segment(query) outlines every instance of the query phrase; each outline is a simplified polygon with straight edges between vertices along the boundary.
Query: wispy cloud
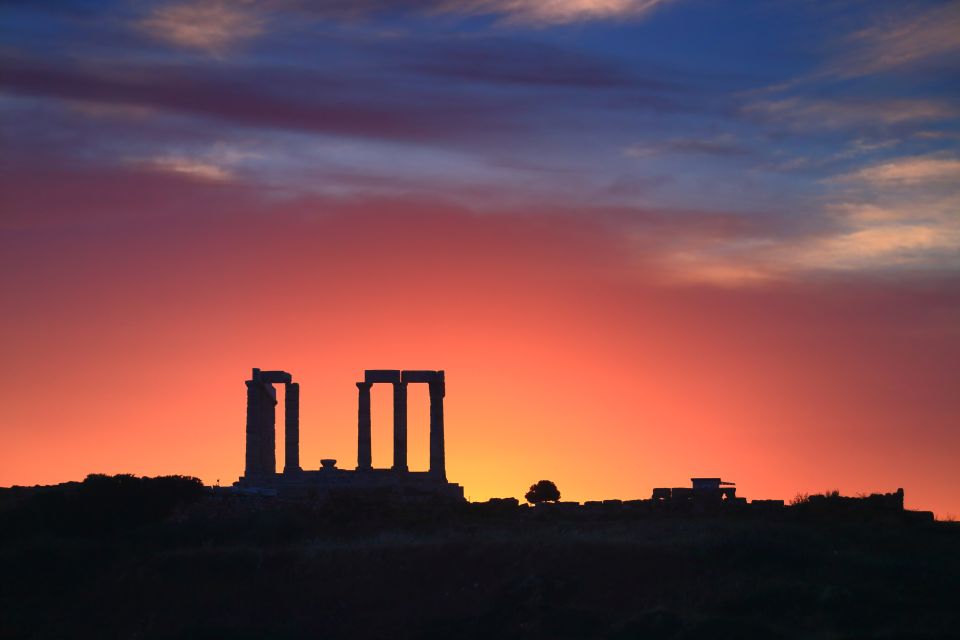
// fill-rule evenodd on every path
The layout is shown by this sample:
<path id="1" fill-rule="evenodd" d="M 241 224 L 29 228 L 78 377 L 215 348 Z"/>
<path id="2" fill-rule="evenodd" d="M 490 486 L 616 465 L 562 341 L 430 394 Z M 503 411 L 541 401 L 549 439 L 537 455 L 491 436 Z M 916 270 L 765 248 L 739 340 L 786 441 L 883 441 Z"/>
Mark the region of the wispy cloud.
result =
<path id="1" fill-rule="evenodd" d="M 139 157 L 128 158 L 125 164 L 142 169 L 164 173 L 177 174 L 195 180 L 210 182 L 228 182 L 236 179 L 236 170 L 246 161 L 261 157 L 256 153 L 242 150 L 222 144 L 215 144 L 211 148 L 199 151 L 169 153 L 147 158 Z"/>
<path id="2" fill-rule="evenodd" d="M 648 17 L 656 8 L 672 3 L 677 0 L 325 0 L 321 1 L 301 0 L 194 0 L 194 2 L 172 6 L 158 15 L 164 27 L 169 23 L 183 33 L 187 33 L 186 27 L 191 19 L 199 19 L 204 26 L 216 24 L 215 16 L 222 15 L 240 27 L 250 26 L 247 22 L 237 20 L 237 6 L 242 7 L 241 15 L 253 16 L 248 10 L 255 7 L 263 12 L 280 12 L 306 20 L 332 20 L 353 22 L 360 18 L 368 18 L 400 13 L 428 16 L 441 15 L 451 17 L 491 16 L 516 25 L 535 26 L 560 25 L 587 21 L 640 19 Z M 202 11 L 211 6 L 213 11 Z"/>
<path id="3" fill-rule="evenodd" d="M 627 157 L 640 158 L 669 153 L 680 154 L 699 154 L 724 157 L 731 157 L 749 155 L 750 149 L 742 144 L 732 134 L 723 134 L 718 136 L 708 137 L 679 137 L 660 142 L 633 145 L 623 149 L 623 154 Z"/>
<path id="4" fill-rule="evenodd" d="M 558 24 L 589 20 L 625 18 L 637 18 L 647 14 L 658 6 L 665 4 L 670 0 L 470 0 L 466 2 L 454 2 L 447 5 L 448 9 L 484 13 L 497 13 L 506 15 L 511 21 L 529 23 Z"/>
<path id="5" fill-rule="evenodd" d="M 960 185 L 960 159 L 946 156 L 907 156 L 869 165 L 824 181 L 831 188 L 823 209 L 811 211 L 811 217 L 819 220 L 818 229 L 793 236 L 781 230 L 766 234 L 747 228 L 742 235 L 730 237 L 693 237 L 662 255 L 663 262 L 675 279 L 727 286 L 751 286 L 778 279 L 791 279 L 817 273 L 882 273 L 900 275 L 907 273 L 960 271 Z"/>
<path id="6" fill-rule="evenodd" d="M 839 176 L 833 179 L 838 182 L 861 182 L 876 185 L 914 185 L 947 182 L 960 185 L 960 159 L 935 155 L 925 155 L 900 158 L 862 168 L 854 172 Z"/>
<path id="7" fill-rule="evenodd" d="M 257 127 L 386 139 L 446 139 L 482 129 L 487 139 L 494 132 L 511 131 L 523 107 L 529 110 L 537 107 L 503 95 L 468 95 L 431 86 L 407 85 L 402 93 L 388 80 L 365 78 L 362 82 L 345 79 L 332 71 L 280 66 L 224 69 L 201 65 L 175 64 L 125 64 L 120 62 L 71 66 L 21 58 L 3 58 L 4 71 L 0 84 L 12 93 L 147 108 Z M 261 81 L 260 75 L 273 79 L 270 83 Z"/>
<path id="8" fill-rule="evenodd" d="M 196 179 L 215 181 L 227 181 L 232 179 L 232 173 L 223 167 L 196 159 L 182 156 L 165 156 L 152 159 L 142 164 L 158 170 L 180 174 Z"/>
<path id="9" fill-rule="evenodd" d="M 942 120 L 956 117 L 958 113 L 954 107 L 940 101 L 919 99 L 844 99 L 820 99 L 794 96 L 780 99 L 755 101 L 742 109 L 746 115 L 785 126 L 792 129 L 817 130 L 852 127 L 859 125 L 891 125 Z"/>
<path id="10" fill-rule="evenodd" d="M 902 224 L 870 225 L 827 236 L 789 248 L 784 257 L 795 267 L 823 270 L 872 270 L 895 271 L 906 269 L 957 269 L 960 265 L 958 254 L 960 250 L 960 226 L 953 224 Z"/>
<path id="11" fill-rule="evenodd" d="M 840 76 L 850 77 L 906 68 L 922 62 L 933 60 L 960 51 L 960 2 L 945 2 L 918 13 L 915 6 L 904 3 L 898 13 L 886 15 L 874 24 L 847 37 L 844 43 L 845 53 L 837 57 L 828 68 L 828 72 Z"/>
<path id="12" fill-rule="evenodd" d="M 219 54 L 238 44 L 262 33 L 263 25 L 259 17 L 250 7 L 250 3 L 241 1 L 227 2 L 214 0 L 159 6 L 138 23 L 139 27 L 154 38 L 182 48 L 199 50 Z"/>

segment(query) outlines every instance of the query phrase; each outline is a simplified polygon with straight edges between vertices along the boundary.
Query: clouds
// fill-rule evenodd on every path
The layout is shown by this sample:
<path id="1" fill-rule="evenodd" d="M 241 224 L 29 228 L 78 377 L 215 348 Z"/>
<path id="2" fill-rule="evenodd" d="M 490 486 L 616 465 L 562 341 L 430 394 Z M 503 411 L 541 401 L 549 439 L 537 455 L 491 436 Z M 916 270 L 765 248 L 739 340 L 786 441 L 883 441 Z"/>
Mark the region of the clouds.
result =
<path id="1" fill-rule="evenodd" d="M 440 16 L 455 18 L 482 16 L 492 16 L 507 24 L 528 27 L 542 27 L 580 22 L 611 20 L 638 20 L 648 17 L 656 10 L 677 0 L 422 0 L 329 0 L 325 2 L 303 2 L 295 0 L 280 0 L 264 4 L 295 9 L 309 15 L 319 16 L 329 19 L 347 19 L 370 18 L 392 12 L 402 12 L 415 15 Z"/>
<path id="2" fill-rule="evenodd" d="M 957 154 L 960 103 L 943 87 L 954 46 L 938 25 L 955 19 L 941 4 L 884 22 L 877 11 L 860 6 L 854 19 L 814 31 L 787 10 L 719 9 L 695 3 L 630 0 L 480 0 L 427 2 L 255 0 L 233 2 L 172 0 L 65 13 L 19 6 L 14 17 L 25 35 L 3 51 L 4 142 L 24 168 L 56 167 L 63 175 L 131 175 L 150 193 L 171 182 L 202 200 L 215 192 L 224 211 L 244 209 L 242 204 L 329 198 L 367 202 L 375 198 L 437 200 L 484 212 L 560 211 L 620 231 L 634 255 L 624 266 L 666 273 L 670 281 L 757 286 L 839 272 L 873 275 L 885 270 L 930 271 L 954 269 Z M 235 203 L 219 192 L 243 186 L 245 203 Z M 19 213 L 33 210 L 28 192 L 17 189 Z"/>
<path id="3" fill-rule="evenodd" d="M 796 130 L 813 130 L 855 128 L 873 128 L 921 123 L 938 122 L 957 118 L 960 110 L 945 101 L 920 99 L 884 98 L 852 98 L 832 99 L 810 98 L 803 96 L 793 96 L 776 99 L 755 101 L 744 106 L 743 112 L 748 116 Z"/>
<path id="4" fill-rule="evenodd" d="M 587 20 L 618 19 L 636 19 L 646 15 L 659 6 L 667 4 L 669 0 L 468 0 L 457 2 L 450 2 L 443 5 L 447 10 L 500 14 L 506 16 L 512 22 L 540 24 L 562 24 Z"/>
<path id="5" fill-rule="evenodd" d="M 957 264 L 955 252 L 960 250 L 960 235 L 958 229 L 916 224 L 899 224 L 893 225 L 871 226 L 829 236 L 795 248 L 790 258 L 799 265 L 815 269 L 846 270 L 860 270 L 867 269 L 894 271 L 910 268 L 941 270 L 956 268 Z"/>
<path id="6" fill-rule="evenodd" d="M 849 230 L 821 240 L 802 257 L 806 262 L 848 268 L 895 268 L 899 266 L 914 269 L 949 270 L 960 269 L 960 158 L 940 155 L 899 157 L 869 165 L 850 173 L 838 176 L 831 181 L 841 188 L 840 195 L 850 200 L 834 205 L 830 210 Z"/>
<path id="7" fill-rule="evenodd" d="M 724 134 L 717 136 L 707 136 L 700 138 L 680 137 L 653 144 L 643 144 L 635 145 L 625 148 L 623 152 L 626 157 L 641 158 L 664 154 L 700 154 L 723 157 L 734 157 L 745 156 L 750 153 L 749 148 L 736 139 L 732 134 Z"/>
<path id="8" fill-rule="evenodd" d="M 174 174 L 195 180 L 214 182 L 233 182 L 238 179 L 237 170 L 263 156 L 259 153 L 218 143 L 207 148 L 203 148 L 198 151 L 180 150 L 152 157 L 126 157 L 124 163 L 136 169 Z"/>
<path id="9" fill-rule="evenodd" d="M 897 6 L 897 11 L 879 15 L 870 26 L 850 34 L 846 41 L 846 48 L 829 67 L 829 72 L 841 76 L 853 77 L 904 69 L 924 63 L 938 63 L 949 57 L 956 63 L 960 48 L 960 4 L 953 2 L 940 2 L 927 7 L 921 5 L 905 3 Z"/>
<path id="10" fill-rule="evenodd" d="M 220 181 L 230 180 L 232 176 L 230 172 L 223 167 L 212 163 L 199 161 L 188 157 L 180 156 L 163 156 L 144 161 L 145 165 L 151 166 L 161 171 L 166 171 L 181 174 L 203 180 Z"/>
<path id="11" fill-rule="evenodd" d="M 770 281 L 815 277 L 838 273 L 898 277 L 942 276 L 960 269 L 960 159 L 936 155 L 898 157 L 824 180 L 830 187 L 820 212 L 818 228 L 790 236 L 759 235 L 749 229 L 738 237 L 715 239 L 704 244 L 692 244 L 666 256 L 666 265 L 679 280 L 738 286 L 755 285 Z"/>
<path id="12" fill-rule="evenodd" d="M 269 16 L 276 15 L 319 21 L 353 21 L 358 19 L 375 20 L 380 16 L 399 13 L 417 16 L 443 16 L 455 19 L 462 19 L 478 16 L 493 16 L 508 24 L 536 27 L 567 24 L 586 21 L 640 19 L 674 0 L 431 0 L 424 2 L 389 2 L 382 0 L 336 0 L 312 3 L 295 0 L 173 0 L 156 4 L 134 24 L 153 38 L 175 47 L 220 54 L 264 34 Z"/>
<path id="13" fill-rule="evenodd" d="M 876 186 L 903 185 L 931 186 L 941 184 L 960 184 L 960 160 L 950 157 L 930 155 L 899 158 L 866 167 L 852 173 L 836 177 L 837 182 L 857 183 L 861 182 Z"/>
<path id="14" fill-rule="evenodd" d="M 470 129 L 469 125 L 501 130 L 509 126 L 504 111 L 504 100 L 481 96 L 466 98 L 422 86 L 414 96 L 388 92 L 388 83 L 354 83 L 330 71 L 290 67 L 219 68 L 169 63 L 128 64 L 117 62 L 68 66 L 21 58 L 6 60 L 2 87 L 22 94 L 165 110 L 254 127 L 278 128 L 331 134 L 414 140 L 431 139 Z"/>
<path id="15" fill-rule="evenodd" d="M 263 20 L 250 8 L 253 3 L 240 1 L 229 2 L 210 0 L 202 2 L 189 2 L 161 5 L 156 7 L 145 17 L 137 23 L 140 28 L 152 37 L 175 46 L 215 53 L 221 53 L 238 44 L 261 34 L 264 29 Z"/>

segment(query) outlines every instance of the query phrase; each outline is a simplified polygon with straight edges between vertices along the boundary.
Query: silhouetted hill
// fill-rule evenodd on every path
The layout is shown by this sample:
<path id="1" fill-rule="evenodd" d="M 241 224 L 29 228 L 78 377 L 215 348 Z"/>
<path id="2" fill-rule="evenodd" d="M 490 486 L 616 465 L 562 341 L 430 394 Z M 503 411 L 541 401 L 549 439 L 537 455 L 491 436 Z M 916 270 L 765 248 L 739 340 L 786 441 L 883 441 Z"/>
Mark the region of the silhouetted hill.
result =
<path id="1" fill-rule="evenodd" d="M 205 493 L 194 479 L 97 478 L 56 487 L 0 490 L 0 638 L 752 638 L 958 638 L 956 594 L 960 592 L 960 526 L 945 523 L 773 513 L 666 513 L 654 516 L 615 508 L 573 511 L 557 505 L 525 510 L 509 503 L 436 507 L 343 499 L 330 503 Z"/>

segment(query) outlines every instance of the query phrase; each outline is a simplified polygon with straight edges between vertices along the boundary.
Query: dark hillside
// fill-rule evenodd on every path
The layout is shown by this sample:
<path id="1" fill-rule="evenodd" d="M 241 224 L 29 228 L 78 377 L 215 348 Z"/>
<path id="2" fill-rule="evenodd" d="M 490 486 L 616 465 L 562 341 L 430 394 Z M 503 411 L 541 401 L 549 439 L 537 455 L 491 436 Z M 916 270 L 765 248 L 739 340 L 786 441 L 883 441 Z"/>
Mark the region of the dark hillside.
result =
<path id="1" fill-rule="evenodd" d="M 0 638 L 714 638 L 959 638 L 960 529 L 952 523 L 884 523 L 844 519 L 679 514 L 582 518 L 542 509 L 488 509 L 475 504 L 449 508 L 292 502 L 250 497 L 198 496 L 185 478 L 158 492 L 150 507 L 135 510 L 136 516 L 111 515 L 104 505 L 115 499 L 119 513 L 129 508 L 129 493 L 99 486 L 94 501 L 76 483 L 64 489 L 69 497 L 3 495 L 0 600 Z M 105 519 L 103 526 L 64 527 L 63 515 L 77 516 L 81 504 Z"/>

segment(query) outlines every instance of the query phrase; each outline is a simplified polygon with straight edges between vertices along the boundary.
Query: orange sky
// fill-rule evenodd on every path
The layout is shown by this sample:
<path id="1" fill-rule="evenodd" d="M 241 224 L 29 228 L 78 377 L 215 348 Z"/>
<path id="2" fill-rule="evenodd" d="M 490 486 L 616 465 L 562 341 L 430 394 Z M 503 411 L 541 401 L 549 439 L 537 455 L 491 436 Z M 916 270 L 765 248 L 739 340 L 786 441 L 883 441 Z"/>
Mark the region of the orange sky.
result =
<path id="1" fill-rule="evenodd" d="M 189 474 L 225 484 L 235 481 L 243 467 L 245 386 L 251 367 L 285 369 L 301 384 L 301 460 L 304 468 L 318 468 L 320 457 L 334 457 L 345 468 L 356 462 L 356 386 L 365 368 L 446 369 L 447 474 L 474 500 L 522 494 L 536 479 L 554 479 L 565 499 L 646 498 L 654 486 L 685 486 L 691 476 L 723 476 L 749 498 L 790 498 L 797 493 L 838 489 L 847 494 L 905 489 L 907 506 L 960 515 L 960 489 L 954 460 L 960 444 L 957 364 L 960 360 L 960 297 L 954 287 L 837 278 L 733 288 L 676 283 L 626 249 L 623 233 L 577 216 L 476 214 L 417 202 L 383 201 L 344 205 L 292 201 L 265 213 L 193 218 L 188 208 L 171 218 L 79 227 L 74 231 L 23 222 L 2 251 L 3 332 L 1 485 L 51 483 L 82 478 L 86 473 Z M 410 462 L 414 470 L 427 467 L 427 391 L 413 387 L 410 400 Z M 389 388 L 374 387 L 374 465 L 389 466 Z"/>

